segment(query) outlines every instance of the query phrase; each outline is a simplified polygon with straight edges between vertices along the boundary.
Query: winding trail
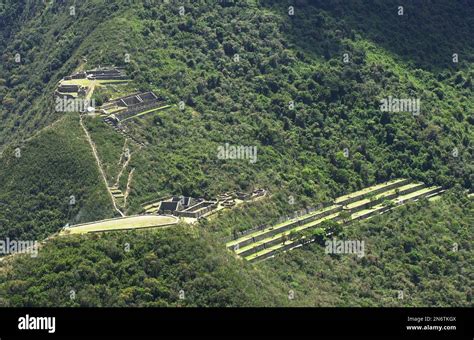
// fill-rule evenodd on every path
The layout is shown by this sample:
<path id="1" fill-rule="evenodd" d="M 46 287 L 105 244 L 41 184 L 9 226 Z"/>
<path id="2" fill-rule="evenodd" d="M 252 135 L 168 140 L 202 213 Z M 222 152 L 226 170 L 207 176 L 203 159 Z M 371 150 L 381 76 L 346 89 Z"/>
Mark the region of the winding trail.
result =
<path id="1" fill-rule="evenodd" d="M 128 196 L 130 191 L 131 183 L 133 176 L 133 174 L 135 170 L 135 168 L 134 168 L 130 171 L 127 182 L 126 190 L 124 194 L 124 208 L 126 205 Z"/>
<path id="2" fill-rule="evenodd" d="M 132 153 L 131 154 L 129 151 L 127 160 L 122 164 L 122 167 L 120 171 L 117 176 L 116 181 L 114 185 L 114 186 L 118 187 L 119 186 L 119 182 L 122 175 L 124 171 L 128 165 L 131 159 Z M 121 160 L 123 156 L 123 154 L 122 153 Z"/>
<path id="3" fill-rule="evenodd" d="M 126 151 L 127 141 L 128 143 L 128 138 L 125 138 L 123 147 L 122 148 L 122 152 L 120 156 L 120 158 L 117 164 L 118 165 L 122 164 L 123 157 Z"/>
<path id="4" fill-rule="evenodd" d="M 89 133 L 86 128 L 83 122 L 83 117 L 84 116 L 80 115 L 80 124 L 84 132 L 93 152 L 96 162 L 98 168 L 102 178 L 113 204 L 115 210 L 123 217 L 125 217 L 125 214 L 118 208 L 114 197 L 108 185 L 108 184 L 105 173 L 102 166 L 94 143 L 91 138 Z"/>

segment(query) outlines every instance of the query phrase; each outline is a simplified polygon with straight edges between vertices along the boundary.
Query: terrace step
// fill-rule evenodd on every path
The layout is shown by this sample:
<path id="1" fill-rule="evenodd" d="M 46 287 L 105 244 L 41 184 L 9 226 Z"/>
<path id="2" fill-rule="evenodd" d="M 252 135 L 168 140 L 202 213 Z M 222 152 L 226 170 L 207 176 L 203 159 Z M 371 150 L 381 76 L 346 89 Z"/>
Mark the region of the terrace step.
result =
<path id="1" fill-rule="evenodd" d="M 424 197 L 431 197 L 435 195 L 438 195 L 444 191 L 441 187 L 434 186 L 432 187 L 423 187 L 416 190 L 397 197 L 390 200 L 395 206 L 393 207 L 389 205 L 381 204 L 376 205 L 368 209 L 356 212 L 351 215 L 350 219 L 351 223 L 353 221 L 370 218 L 374 215 L 387 211 L 402 205 L 410 201 L 415 201 Z M 311 240 L 298 239 L 283 243 L 269 244 L 261 250 L 244 255 L 245 259 L 252 262 L 266 259 L 273 256 L 278 252 L 290 250 L 300 246 L 304 243 L 310 243 Z M 242 252 L 246 252 L 245 248 Z M 342 224 L 342 221 L 338 222 Z"/>
<path id="2" fill-rule="evenodd" d="M 343 196 L 335 200 L 335 202 L 354 202 L 344 209 L 354 212 L 376 204 L 382 200 L 394 198 L 399 194 L 403 194 L 411 192 L 425 186 L 423 183 L 413 183 L 408 179 L 398 179 L 370 187 L 348 195 Z M 334 212 L 342 210 L 340 204 L 336 204 L 324 209 L 307 214 L 296 220 L 292 220 L 284 222 L 276 226 L 272 226 L 260 231 L 249 234 L 230 242 L 225 245 L 229 248 L 242 249 L 251 244 L 293 228 L 296 226 L 301 225 L 325 216 Z M 376 194 L 373 200 L 364 197 Z"/>
<path id="3" fill-rule="evenodd" d="M 425 183 L 410 183 L 405 185 L 386 191 L 380 193 L 370 198 L 367 198 L 353 202 L 343 207 L 344 210 L 348 210 L 352 213 L 362 210 L 380 203 L 384 200 L 389 200 L 401 195 L 405 195 L 418 190 L 425 187 Z"/>
<path id="4" fill-rule="evenodd" d="M 395 207 L 405 204 L 406 202 L 413 201 L 417 200 L 421 198 L 439 194 L 443 188 L 435 186 L 421 189 L 411 193 L 397 197 L 390 201 L 395 204 Z M 379 204 L 369 209 L 359 211 L 351 215 L 351 221 L 353 221 L 368 218 L 377 213 L 380 213 L 394 208 L 383 204 Z"/>
<path id="5" fill-rule="evenodd" d="M 437 186 L 433 186 L 431 187 L 423 188 L 423 189 L 398 197 L 392 201 L 397 204 L 404 204 L 405 201 L 415 201 L 421 198 L 422 198 L 439 194 L 443 191 L 442 187 Z"/>
<path id="6" fill-rule="evenodd" d="M 245 257 L 262 250 L 277 244 L 282 243 L 285 236 L 289 236 L 293 232 L 298 232 L 318 226 L 323 222 L 337 218 L 340 212 L 336 212 L 336 213 L 329 215 L 302 225 L 290 230 L 285 231 L 251 244 L 245 247 L 239 249 L 235 252 L 240 256 Z"/>
<path id="7" fill-rule="evenodd" d="M 397 188 L 407 184 L 412 181 L 409 179 L 396 179 L 383 183 L 372 186 L 337 198 L 334 200 L 334 204 L 347 205 L 351 203 L 368 197 L 369 195 L 378 194 L 382 192 Z"/>
<path id="8" fill-rule="evenodd" d="M 302 216 L 297 219 L 295 219 L 283 222 L 275 226 L 268 227 L 262 230 L 256 231 L 234 240 L 227 243 L 225 247 L 232 249 L 239 249 L 253 243 L 267 238 L 290 229 L 294 228 L 295 226 L 302 225 L 314 220 L 324 217 L 333 213 L 338 212 L 342 210 L 342 206 L 338 205 L 333 205 L 323 209 L 317 210 Z"/>

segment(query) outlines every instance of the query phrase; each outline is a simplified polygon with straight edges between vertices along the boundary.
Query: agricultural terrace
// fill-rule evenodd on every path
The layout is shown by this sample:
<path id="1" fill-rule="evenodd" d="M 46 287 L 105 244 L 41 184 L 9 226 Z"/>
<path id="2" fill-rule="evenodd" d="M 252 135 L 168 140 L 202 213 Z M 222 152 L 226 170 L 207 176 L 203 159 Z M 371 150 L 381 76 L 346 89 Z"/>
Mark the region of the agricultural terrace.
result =
<path id="1" fill-rule="evenodd" d="M 424 197 L 431 198 L 440 194 L 444 191 L 439 187 L 426 187 L 424 183 L 412 182 L 407 179 L 398 179 L 366 188 L 357 192 L 339 197 L 334 200 L 334 205 L 318 210 L 288 221 L 260 230 L 251 232 L 226 244 L 226 247 L 232 250 L 239 256 L 249 261 L 262 260 L 273 256 L 278 252 L 290 250 L 315 240 L 314 236 L 306 237 L 302 231 L 310 231 L 318 226 L 325 234 L 331 231 L 322 229 L 323 222 L 332 220 L 336 223 L 345 224 L 362 219 L 367 219 L 401 205 L 409 201 L 417 200 Z M 342 212 L 349 215 L 344 216 Z"/>

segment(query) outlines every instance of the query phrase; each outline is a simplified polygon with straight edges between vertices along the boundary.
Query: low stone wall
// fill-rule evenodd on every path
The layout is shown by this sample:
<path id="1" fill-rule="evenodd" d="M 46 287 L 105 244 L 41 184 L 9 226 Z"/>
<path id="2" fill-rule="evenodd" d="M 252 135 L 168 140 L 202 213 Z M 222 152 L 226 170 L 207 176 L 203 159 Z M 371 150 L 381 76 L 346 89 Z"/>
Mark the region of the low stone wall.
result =
<path id="1" fill-rule="evenodd" d="M 280 248 L 274 250 L 267 253 L 266 254 L 251 260 L 251 262 L 260 261 L 268 258 L 273 256 L 286 250 L 294 248 L 302 244 L 306 244 L 314 242 L 316 240 L 309 240 L 301 239 L 294 242 L 290 243 L 289 243 Z"/>
<path id="2" fill-rule="evenodd" d="M 64 93 L 76 93 L 79 91 L 80 87 L 79 85 L 59 85 L 58 87 L 58 91 Z"/>
<path id="3" fill-rule="evenodd" d="M 175 214 L 176 216 L 194 218 L 199 218 L 210 211 L 216 209 L 217 207 L 217 203 L 204 201 L 199 203 L 195 206 L 194 206 L 190 208 L 195 208 L 196 206 L 205 204 L 209 204 L 210 205 L 197 209 L 199 210 L 190 210 L 176 211 Z"/>
<path id="4" fill-rule="evenodd" d="M 126 76 L 120 75 L 121 76 L 113 75 L 93 75 L 95 76 L 91 76 L 90 79 L 101 80 L 127 80 L 130 79 Z"/>
<path id="5" fill-rule="evenodd" d="M 55 94 L 56 97 L 58 97 L 70 99 L 74 99 L 76 98 L 72 95 L 67 93 L 62 93 L 56 90 L 54 94 Z"/>
<path id="6" fill-rule="evenodd" d="M 315 220 L 322 218 L 334 213 L 342 210 L 342 206 L 338 206 L 326 211 L 322 213 L 313 215 L 303 219 L 295 221 L 279 228 L 274 228 L 263 234 L 259 235 L 247 240 L 238 243 L 238 246 L 241 248 L 248 245 L 283 232 L 308 223 Z M 230 247 L 231 248 L 235 248 L 235 245 Z"/>
<path id="7" fill-rule="evenodd" d="M 377 189 L 362 195 L 357 196 L 349 198 L 345 199 L 347 200 L 337 202 L 337 204 L 346 205 L 355 202 L 364 198 L 370 195 L 378 194 L 382 192 L 397 188 L 410 183 L 412 181 L 409 179 L 405 179 L 405 180 L 398 182 L 389 184 L 382 188 Z"/>
<path id="8" fill-rule="evenodd" d="M 130 108 L 124 112 L 119 114 L 118 117 L 121 120 L 128 118 L 136 114 L 150 110 L 156 108 L 158 108 L 164 105 L 164 103 L 160 101 L 154 101 L 156 102 L 142 104 L 144 105 L 139 104 L 131 108 Z"/>
<path id="9" fill-rule="evenodd" d="M 351 214 L 359 211 L 364 210 L 381 203 L 386 200 L 391 200 L 401 195 L 406 195 L 419 190 L 426 186 L 422 183 L 420 183 L 420 185 L 415 186 L 411 188 L 403 190 L 398 193 L 394 193 L 372 201 L 366 203 L 351 209 L 346 209 L 344 210 L 350 211 Z"/>

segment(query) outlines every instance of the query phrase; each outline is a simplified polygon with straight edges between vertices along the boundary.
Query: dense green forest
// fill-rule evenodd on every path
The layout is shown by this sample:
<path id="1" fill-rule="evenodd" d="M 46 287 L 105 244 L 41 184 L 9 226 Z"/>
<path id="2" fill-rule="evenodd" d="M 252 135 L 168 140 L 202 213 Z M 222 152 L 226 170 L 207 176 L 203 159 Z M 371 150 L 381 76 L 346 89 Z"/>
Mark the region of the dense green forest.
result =
<path id="1" fill-rule="evenodd" d="M 154 92 L 173 108 L 126 122 L 131 133 L 148 145 L 140 150 L 133 147 L 129 169 L 135 169 L 126 213 L 140 213 L 144 204 L 169 194 L 211 198 L 226 191 L 265 188 L 271 193 L 266 199 L 222 213 L 191 228 L 183 225 L 175 230 L 118 233 L 55 239 L 46 243 L 37 259 L 20 257 L 0 263 L 0 300 L 2 305 L 128 306 L 250 306 L 341 306 L 422 305 L 451 306 L 472 304 L 472 230 L 473 206 L 464 193 L 473 187 L 474 61 L 474 3 L 467 1 L 414 2 L 410 1 L 189 1 L 64 1 L 0 0 L 0 238 L 44 239 L 66 225 L 112 217 L 115 213 L 76 114 L 55 112 L 53 92 L 59 80 L 80 67 L 88 69 L 111 64 L 125 67 L 132 80 L 130 89 Z M 331 201 L 336 196 L 400 176 L 451 189 L 440 201 L 422 201 L 347 228 L 340 237 L 366 239 L 370 254 L 362 259 L 326 256 L 321 245 L 313 244 L 256 265 L 245 263 L 226 251 L 222 239 L 243 230 L 274 222 L 293 211 Z M 88 117 L 84 120 L 104 165 L 109 184 L 113 184 L 124 140 L 99 118 Z M 258 161 L 218 159 L 217 148 L 225 143 L 258 147 Z M 380 111 L 380 99 L 391 97 L 420 99 L 421 113 Z M 111 97 L 110 88 L 98 89 L 94 98 L 101 102 Z M 403 302 L 395 297 L 398 290 L 407 292 Z M 295 290 L 297 298 L 288 302 L 288 290 Z M 459 243 L 459 251 L 453 255 L 449 244 Z M 130 252 L 123 252 L 124 242 L 131 244 Z M 78 294 L 76 300 L 69 297 L 71 288 Z M 186 299 L 179 299 L 179 290 L 184 289 Z"/>
<path id="2" fill-rule="evenodd" d="M 242 270 L 242 265 L 228 254 L 221 244 L 211 240 L 209 235 L 190 230 L 186 227 L 179 227 L 173 230 L 108 234 L 79 238 L 71 237 L 59 239 L 44 249 L 38 260 L 42 263 L 34 263 L 25 258 L 20 272 L 15 272 L 18 277 L 14 278 L 2 271 L 2 286 L 0 290 L 8 295 L 2 297 L 0 305 L 27 306 L 226 306 L 279 305 L 287 303 L 284 290 L 272 284 L 270 278 L 253 270 L 249 266 Z M 77 295 L 71 299 L 71 291 Z"/>
<path id="3" fill-rule="evenodd" d="M 0 196 L 0 201 L 2 208 L 0 212 L 0 238 L 44 239 L 61 228 L 68 223 L 75 224 L 113 216 L 111 204 L 105 189 L 100 181 L 97 168 L 94 163 L 92 153 L 79 126 L 78 117 L 66 116 L 54 125 L 31 139 L 14 148 L 6 148 L 0 161 L 0 181 L 1 185 Z"/>
<path id="4" fill-rule="evenodd" d="M 39 256 L 33 259 L 26 254 L 2 264 L 0 275 L 0 305 L 7 306 L 427 306 L 472 306 L 473 237 L 471 227 L 474 221 L 472 200 L 457 198 L 455 194 L 449 194 L 435 202 L 423 201 L 400 208 L 391 213 L 349 227 L 338 237 L 365 240 L 367 253 L 362 259 L 354 255 L 325 255 L 323 246 L 315 243 L 256 265 L 249 264 L 237 259 L 226 250 L 212 228 L 190 228 L 186 226 L 157 231 L 109 233 L 54 239 L 40 251 Z M 403 291 L 403 299 L 399 299 L 399 291 Z M 231 225 L 230 220 L 223 223 Z"/>

